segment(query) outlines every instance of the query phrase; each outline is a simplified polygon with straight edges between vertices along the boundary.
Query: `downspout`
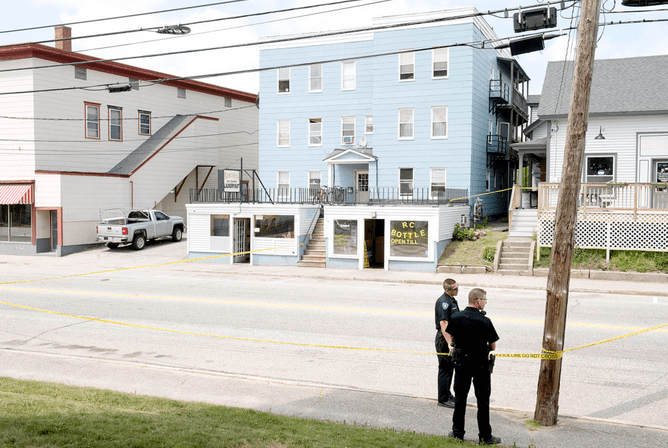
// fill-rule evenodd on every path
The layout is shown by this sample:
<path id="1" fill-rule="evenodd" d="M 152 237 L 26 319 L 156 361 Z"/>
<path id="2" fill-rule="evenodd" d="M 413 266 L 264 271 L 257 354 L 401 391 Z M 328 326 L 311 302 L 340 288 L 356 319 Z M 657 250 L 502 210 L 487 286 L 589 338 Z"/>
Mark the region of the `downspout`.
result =
<path id="1" fill-rule="evenodd" d="M 131 192 L 131 209 L 134 209 L 134 185 L 132 180 L 130 180 Z"/>

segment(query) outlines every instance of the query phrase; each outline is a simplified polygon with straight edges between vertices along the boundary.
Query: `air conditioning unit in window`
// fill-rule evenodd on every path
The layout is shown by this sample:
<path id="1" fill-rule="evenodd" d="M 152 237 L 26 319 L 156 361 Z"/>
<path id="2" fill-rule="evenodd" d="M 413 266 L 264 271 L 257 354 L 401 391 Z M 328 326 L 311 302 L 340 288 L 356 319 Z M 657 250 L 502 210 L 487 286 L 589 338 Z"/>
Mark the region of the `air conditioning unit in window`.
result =
<path id="1" fill-rule="evenodd" d="M 354 142 L 354 136 L 344 136 L 343 139 L 343 143 L 346 144 L 353 144 Z"/>

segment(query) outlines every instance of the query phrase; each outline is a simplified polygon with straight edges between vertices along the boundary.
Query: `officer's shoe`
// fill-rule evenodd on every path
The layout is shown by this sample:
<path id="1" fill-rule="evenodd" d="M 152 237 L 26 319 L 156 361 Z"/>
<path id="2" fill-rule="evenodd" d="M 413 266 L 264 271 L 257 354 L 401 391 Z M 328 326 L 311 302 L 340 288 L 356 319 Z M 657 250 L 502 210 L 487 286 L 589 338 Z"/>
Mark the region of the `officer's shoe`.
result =
<path id="1" fill-rule="evenodd" d="M 480 444 L 483 445 L 494 445 L 499 444 L 501 443 L 501 439 L 497 437 L 493 436 L 488 437 L 490 438 L 480 438 Z"/>
<path id="2" fill-rule="evenodd" d="M 439 401 L 438 404 L 439 406 L 444 407 L 450 408 L 454 408 L 454 400 L 451 396 L 447 401 L 443 402 Z"/>
<path id="3" fill-rule="evenodd" d="M 453 431 L 450 431 L 448 435 L 449 438 L 452 438 L 463 442 L 464 440 L 464 438 L 463 437 L 455 436 Z"/>

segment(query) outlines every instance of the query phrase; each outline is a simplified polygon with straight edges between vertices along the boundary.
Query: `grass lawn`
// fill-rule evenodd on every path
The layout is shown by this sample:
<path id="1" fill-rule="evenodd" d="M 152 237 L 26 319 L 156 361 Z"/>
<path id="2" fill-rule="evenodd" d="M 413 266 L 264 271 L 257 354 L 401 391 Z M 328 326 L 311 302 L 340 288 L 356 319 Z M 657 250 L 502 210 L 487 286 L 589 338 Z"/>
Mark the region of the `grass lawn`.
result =
<path id="1" fill-rule="evenodd" d="M 490 246 L 496 248 L 497 242 L 505 239 L 509 236 L 507 231 L 498 231 L 485 229 L 486 235 L 475 241 L 452 241 L 446 248 L 439 261 L 439 265 L 456 265 L 479 266 L 485 265 L 489 266 L 493 266 L 493 261 L 485 261 L 482 254 L 485 247 Z"/>
<path id="2" fill-rule="evenodd" d="M 109 391 L 30 381 L 23 381 L 0 377 L 0 447 L 112 447 L 136 448 L 151 447 L 226 447 L 243 448 L 254 447 L 273 448 L 296 447 L 447 447 L 460 447 L 465 445 L 443 437 L 403 432 L 281 416 L 251 410 L 133 395 Z"/>

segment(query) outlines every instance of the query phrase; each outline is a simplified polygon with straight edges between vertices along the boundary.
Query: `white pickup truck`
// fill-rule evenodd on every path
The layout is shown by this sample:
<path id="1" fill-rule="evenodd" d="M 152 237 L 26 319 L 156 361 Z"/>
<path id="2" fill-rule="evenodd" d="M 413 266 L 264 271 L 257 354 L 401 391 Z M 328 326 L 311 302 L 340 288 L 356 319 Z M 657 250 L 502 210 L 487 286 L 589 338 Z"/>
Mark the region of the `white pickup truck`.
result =
<path id="1" fill-rule="evenodd" d="M 97 236 L 97 241 L 106 242 L 107 247 L 114 249 L 123 244 L 132 244 L 133 249 L 140 250 L 144 248 L 146 241 L 170 237 L 176 242 L 181 241 L 185 226 L 183 218 L 175 216 L 170 217 L 158 210 L 134 210 L 127 212 L 120 209 L 102 211 L 100 222 L 96 228 Z"/>

